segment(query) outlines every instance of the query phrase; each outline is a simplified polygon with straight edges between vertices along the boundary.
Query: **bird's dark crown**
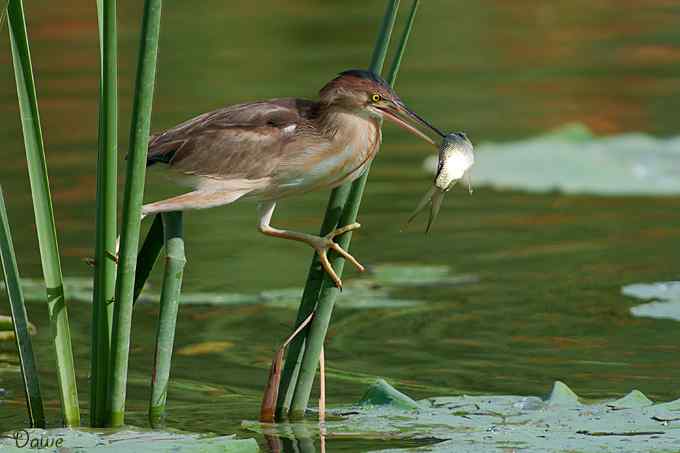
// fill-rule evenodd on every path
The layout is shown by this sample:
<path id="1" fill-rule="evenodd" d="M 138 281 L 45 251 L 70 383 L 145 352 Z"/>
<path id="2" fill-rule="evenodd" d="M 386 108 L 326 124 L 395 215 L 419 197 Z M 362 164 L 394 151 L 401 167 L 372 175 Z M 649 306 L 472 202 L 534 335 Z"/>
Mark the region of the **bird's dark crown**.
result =
<path id="1" fill-rule="evenodd" d="M 320 92 L 322 102 L 339 104 L 354 105 L 358 106 L 364 105 L 368 102 L 372 94 L 377 94 L 387 99 L 391 99 L 397 96 L 386 81 L 381 77 L 372 71 L 359 69 L 351 69 L 342 72 L 336 77 L 325 85 Z"/>
<path id="2" fill-rule="evenodd" d="M 385 88 L 389 89 L 389 84 L 379 75 L 370 70 L 356 69 L 351 69 L 342 72 L 337 75 L 340 77 L 347 76 L 351 76 L 356 77 L 362 79 L 366 79 L 371 81 Z"/>

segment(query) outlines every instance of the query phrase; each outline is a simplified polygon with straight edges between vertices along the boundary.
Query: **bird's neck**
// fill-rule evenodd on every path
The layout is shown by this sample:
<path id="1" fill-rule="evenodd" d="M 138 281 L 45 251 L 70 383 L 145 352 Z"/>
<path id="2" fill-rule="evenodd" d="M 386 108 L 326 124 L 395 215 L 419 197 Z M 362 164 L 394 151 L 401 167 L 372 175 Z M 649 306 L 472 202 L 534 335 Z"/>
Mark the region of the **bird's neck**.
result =
<path id="1" fill-rule="evenodd" d="M 378 119 L 366 111 L 358 110 L 352 110 L 340 107 L 329 106 L 319 111 L 318 124 L 319 128 L 325 136 L 331 139 L 335 139 L 354 135 L 361 135 L 369 130 L 379 131 L 379 124 Z"/>

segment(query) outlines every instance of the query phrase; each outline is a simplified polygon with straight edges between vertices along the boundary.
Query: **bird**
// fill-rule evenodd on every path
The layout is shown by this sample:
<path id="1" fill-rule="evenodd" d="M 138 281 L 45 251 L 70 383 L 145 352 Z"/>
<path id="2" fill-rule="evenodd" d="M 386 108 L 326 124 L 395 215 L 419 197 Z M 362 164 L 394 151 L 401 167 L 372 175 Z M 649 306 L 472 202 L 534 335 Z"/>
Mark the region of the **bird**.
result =
<path id="1" fill-rule="evenodd" d="M 258 230 L 265 235 L 307 243 L 317 252 L 322 267 L 336 286 L 342 290 L 342 282 L 327 259 L 329 251 L 334 251 L 349 261 L 360 271 L 366 269 L 351 254 L 334 241 L 337 236 L 360 227 L 359 222 L 341 226 L 322 236 L 272 227 L 272 217 L 278 201 L 313 191 L 334 188 L 356 179 L 364 173 L 378 152 L 382 139 L 382 120 L 391 121 L 435 147 L 435 140 L 422 129 L 443 138 L 443 133 L 408 107 L 384 79 L 371 70 L 351 69 L 339 74 L 322 87 L 316 100 L 297 98 L 280 98 L 233 105 L 202 114 L 149 138 L 146 167 L 159 166 L 176 180 L 188 185 L 192 190 L 178 196 L 142 205 L 142 218 L 165 212 L 203 209 L 226 205 L 242 200 L 257 201 L 259 219 Z M 285 347 L 312 318 L 313 312 L 285 341 L 275 356 L 262 404 L 261 420 L 272 420 L 279 387 L 280 365 Z M 325 406 L 325 397 L 322 384 L 320 407 Z M 324 382 L 323 366 L 320 378 Z"/>
<path id="2" fill-rule="evenodd" d="M 409 108 L 383 78 L 370 70 L 350 69 L 340 73 L 322 87 L 317 100 L 298 98 L 280 98 L 232 105 L 199 115 L 151 137 L 148 144 L 147 167 L 158 166 L 193 189 L 178 196 L 142 205 L 142 218 L 164 212 L 211 208 L 230 204 L 242 200 L 255 200 L 258 206 L 258 230 L 265 235 L 307 243 L 318 253 L 322 267 L 339 289 L 343 283 L 328 261 L 328 252 L 332 250 L 341 255 L 362 272 L 365 267 L 332 239 L 360 227 L 358 223 L 342 226 L 323 236 L 277 228 L 271 225 L 273 213 L 280 200 L 318 190 L 331 189 L 354 180 L 363 174 L 377 154 L 382 138 L 382 119 L 390 121 L 436 147 L 434 139 L 422 130 L 444 137 L 442 132 Z"/>

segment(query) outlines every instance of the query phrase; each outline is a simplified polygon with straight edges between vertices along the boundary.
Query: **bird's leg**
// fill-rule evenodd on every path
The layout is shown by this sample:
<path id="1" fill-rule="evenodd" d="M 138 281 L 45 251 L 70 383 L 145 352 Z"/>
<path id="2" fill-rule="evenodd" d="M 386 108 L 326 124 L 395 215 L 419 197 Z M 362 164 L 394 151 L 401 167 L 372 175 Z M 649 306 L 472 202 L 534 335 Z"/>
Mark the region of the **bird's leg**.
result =
<path id="1" fill-rule="evenodd" d="M 110 252 L 106 252 L 108 257 L 112 259 L 118 264 L 119 260 L 119 253 L 120 249 L 121 237 L 119 234 L 116 239 L 115 246 L 115 254 L 111 254 Z M 147 215 L 143 213 L 142 212 L 140 221 L 143 221 L 146 216 Z"/>
<path id="2" fill-rule="evenodd" d="M 237 191 L 207 191 L 196 190 L 181 195 L 151 203 L 142 206 L 141 221 L 148 216 L 165 212 L 180 211 L 188 209 L 202 209 L 229 203 L 240 197 L 244 193 Z M 120 246 L 120 234 L 116 240 L 115 255 L 108 256 L 118 263 L 118 259 Z"/>
<path id="3" fill-rule="evenodd" d="M 261 406 L 260 419 L 261 422 L 272 423 L 275 421 L 275 412 L 279 389 L 284 355 L 285 350 L 289 344 L 311 321 L 315 315 L 315 311 L 312 311 L 305 320 L 303 320 L 300 324 L 284 342 L 277 351 L 272 362 L 270 369 L 269 378 L 265 389 Z"/>
<path id="4" fill-rule="evenodd" d="M 298 232 L 278 229 L 271 226 L 270 223 L 276 204 L 273 200 L 258 205 L 260 217 L 259 224 L 259 230 L 266 235 L 303 242 L 308 244 L 316 250 L 319 256 L 322 266 L 338 288 L 342 288 L 342 282 L 333 269 L 328 259 L 327 255 L 329 250 L 333 250 L 351 262 L 358 270 L 363 272 L 365 269 L 354 257 L 333 241 L 335 237 L 345 233 L 359 228 L 361 224 L 355 223 L 338 228 L 324 236 L 319 236 Z"/>

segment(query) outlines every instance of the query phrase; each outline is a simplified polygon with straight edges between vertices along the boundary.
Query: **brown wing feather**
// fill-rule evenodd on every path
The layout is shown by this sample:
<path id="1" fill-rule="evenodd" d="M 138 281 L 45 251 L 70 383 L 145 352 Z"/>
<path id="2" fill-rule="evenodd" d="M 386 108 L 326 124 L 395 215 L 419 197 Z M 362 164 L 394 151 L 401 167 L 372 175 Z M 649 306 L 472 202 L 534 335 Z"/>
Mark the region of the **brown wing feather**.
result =
<path id="1" fill-rule="evenodd" d="M 230 106 L 222 109 L 200 115 L 162 133 L 152 136 L 149 143 L 147 166 L 159 162 L 167 163 L 172 168 L 186 174 L 223 178 L 243 178 L 252 179 L 270 176 L 281 160 L 285 145 L 293 128 L 285 129 L 291 126 L 307 128 L 319 109 L 316 102 L 301 99 L 285 98 Z"/>

